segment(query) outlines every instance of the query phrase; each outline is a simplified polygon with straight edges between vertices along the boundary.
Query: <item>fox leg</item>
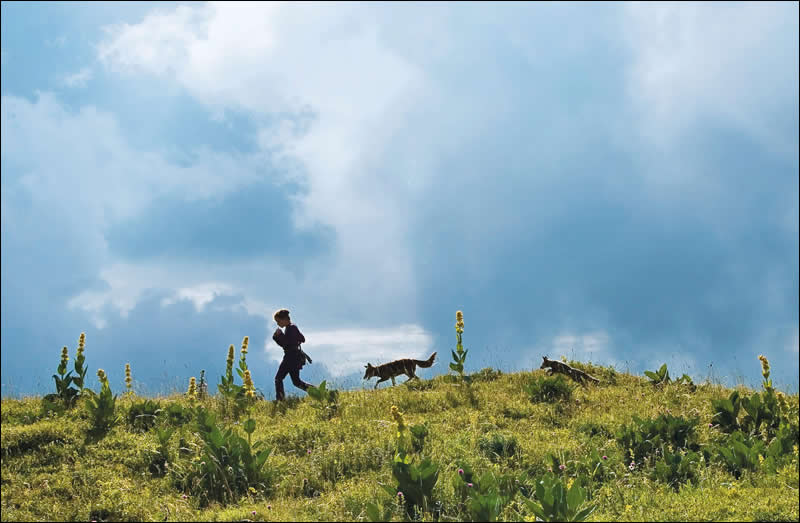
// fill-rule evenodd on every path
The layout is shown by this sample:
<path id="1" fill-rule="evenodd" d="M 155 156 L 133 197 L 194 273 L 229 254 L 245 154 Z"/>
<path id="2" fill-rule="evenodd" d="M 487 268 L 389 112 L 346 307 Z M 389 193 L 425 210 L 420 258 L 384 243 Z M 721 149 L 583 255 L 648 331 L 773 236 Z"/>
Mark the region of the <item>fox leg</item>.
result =
<path id="1" fill-rule="evenodd" d="M 395 377 L 393 376 L 391 376 L 392 386 L 394 386 L 396 384 L 395 379 Z"/>
<path id="2" fill-rule="evenodd" d="M 375 383 L 374 390 L 376 390 L 379 383 L 386 381 L 387 378 L 384 378 L 380 379 Z"/>

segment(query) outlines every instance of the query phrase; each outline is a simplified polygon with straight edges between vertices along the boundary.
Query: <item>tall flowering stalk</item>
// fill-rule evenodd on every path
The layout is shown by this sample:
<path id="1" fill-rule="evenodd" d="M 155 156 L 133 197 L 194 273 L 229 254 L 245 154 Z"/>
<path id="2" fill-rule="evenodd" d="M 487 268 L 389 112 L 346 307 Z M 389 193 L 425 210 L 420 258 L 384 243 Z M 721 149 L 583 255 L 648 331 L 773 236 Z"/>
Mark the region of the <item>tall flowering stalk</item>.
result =
<path id="1" fill-rule="evenodd" d="M 243 339 L 241 350 L 239 363 L 238 367 L 237 372 L 240 378 L 244 380 L 244 375 L 248 368 L 246 362 L 246 357 L 248 350 L 249 337 L 245 336 Z"/>
<path id="2" fill-rule="evenodd" d="M 68 353 L 68 349 L 65 345 L 61 350 L 60 362 L 57 371 L 58 375 L 54 374 L 53 377 L 55 381 L 56 389 L 56 396 L 68 406 L 73 403 L 79 391 L 70 386 L 74 379 L 71 375 L 73 371 L 67 371 L 67 365 L 69 358 Z"/>
<path id="3" fill-rule="evenodd" d="M 233 388 L 233 366 L 235 349 L 233 344 L 231 344 L 228 350 L 228 354 L 226 362 L 226 371 L 225 375 L 221 377 L 221 381 L 217 389 L 225 396 L 228 396 L 231 392 Z"/>
<path id="4" fill-rule="evenodd" d="M 462 340 L 462 334 L 464 330 L 463 313 L 459 310 L 456 314 L 457 321 L 455 326 L 457 335 L 457 344 L 456 351 L 451 351 L 453 362 L 449 364 L 451 370 L 458 372 L 463 382 L 464 376 L 463 372 L 464 368 L 464 362 L 467 355 L 468 351 L 463 349 Z"/>
<path id="5" fill-rule="evenodd" d="M 81 332 L 79 339 L 74 366 L 74 370 L 76 374 L 72 379 L 73 382 L 78 388 L 81 392 L 85 387 L 85 377 L 88 371 L 88 366 L 85 365 L 85 358 L 84 354 L 85 346 L 85 333 Z"/>
<path id="6" fill-rule="evenodd" d="M 129 395 L 133 395 L 132 384 L 132 379 L 131 374 L 130 363 L 126 363 L 125 368 L 125 372 L 126 394 Z"/>
<path id="7" fill-rule="evenodd" d="M 107 375 L 103 369 L 98 369 L 97 375 L 101 385 L 101 389 L 99 394 L 92 393 L 90 398 L 86 405 L 89 412 L 92 423 L 92 431 L 96 433 L 105 433 L 119 421 L 119 417 L 115 415 L 115 406 L 116 396 L 112 395 Z"/>
<path id="8" fill-rule="evenodd" d="M 764 379 L 763 384 L 765 391 L 770 391 L 773 389 L 772 385 L 772 381 L 770 378 L 770 365 L 768 359 L 763 355 L 759 355 L 758 359 L 760 360 L 762 369 L 762 375 Z"/>
<path id="9" fill-rule="evenodd" d="M 244 391 L 246 397 L 250 398 L 254 398 L 255 394 L 255 388 L 252 380 L 250 370 L 245 370 L 243 375 Z"/>
<path id="10" fill-rule="evenodd" d="M 202 400 L 206 398 L 208 393 L 208 387 L 205 378 L 205 371 L 201 370 L 200 378 L 198 386 L 198 398 Z"/>
<path id="11" fill-rule="evenodd" d="M 196 379 L 195 377 L 191 377 L 189 383 L 186 395 L 191 402 L 194 402 L 197 398 Z"/>

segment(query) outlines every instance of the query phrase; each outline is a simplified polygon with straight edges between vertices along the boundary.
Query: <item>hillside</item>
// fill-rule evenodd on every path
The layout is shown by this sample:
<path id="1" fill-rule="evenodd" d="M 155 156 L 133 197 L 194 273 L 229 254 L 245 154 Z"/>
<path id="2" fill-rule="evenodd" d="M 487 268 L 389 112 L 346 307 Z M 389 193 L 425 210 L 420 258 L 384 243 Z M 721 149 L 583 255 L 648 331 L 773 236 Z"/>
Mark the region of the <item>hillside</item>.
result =
<path id="1" fill-rule="evenodd" d="M 407 485 L 405 495 L 389 495 L 398 491 L 392 463 L 399 447 L 409 463 L 393 465 L 399 474 L 415 467 L 439 472 L 421 517 L 425 520 L 455 521 L 496 517 L 500 520 L 535 520 L 532 501 L 549 495 L 535 489 L 541 479 L 557 493 L 560 484 L 573 489 L 566 498 L 568 510 L 595 507 L 588 521 L 798 521 L 798 397 L 737 388 L 742 406 L 733 419 L 713 415 L 712 400 L 728 399 L 734 390 L 707 383 L 697 385 L 675 381 L 654 386 L 649 378 L 620 373 L 611 368 L 568 362 L 602 380 L 600 384 L 581 387 L 561 378 L 546 378 L 543 370 L 504 374 L 485 368 L 464 385 L 458 376 L 438 376 L 392 387 L 383 383 L 379 390 L 341 391 L 333 404 L 306 396 L 283 402 L 247 401 L 238 422 L 233 421 L 232 404 L 216 396 L 195 401 L 183 395 L 151 398 L 161 409 L 152 428 L 130 408 L 145 398 L 120 394 L 113 414 L 121 419 L 107 431 L 93 431 L 84 397 L 70 410 L 39 397 L 2 400 L 2 521 L 82 520 L 177 521 L 207 520 L 362 521 L 372 517 L 403 520 L 417 493 Z M 260 440 L 271 452 L 258 470 L 260 446 L 251 452 L 246 428 L 254 446 Z M 752 417 L 753 393 L 760 392 L 761 409 Z M 213 455 L 234 465 L 214 469 Z M 755 430 L 753 437 L 734 431 L 734 425 Z M 271 381 L 271 377 L 253 376 L 257 386 Z M 665 445 L 653 444 L 656 432 Z"/>

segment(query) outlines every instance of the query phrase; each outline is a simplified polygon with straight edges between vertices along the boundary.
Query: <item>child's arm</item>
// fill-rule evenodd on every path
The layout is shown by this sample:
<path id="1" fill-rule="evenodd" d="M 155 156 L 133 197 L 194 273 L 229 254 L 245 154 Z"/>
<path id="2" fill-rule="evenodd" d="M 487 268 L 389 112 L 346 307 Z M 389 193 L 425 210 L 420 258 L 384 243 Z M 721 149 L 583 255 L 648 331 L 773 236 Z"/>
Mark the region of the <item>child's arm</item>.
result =
<path id="1" fill-rule="evenodd" d="M 286 346 L 285 334 L 278 329 L 277 328 L 275 332 L 273 335 L 273 339 L 279 346 L 284 347 Z"/>
<path id="2" fill-rule="evenodd" d="M 285 343 L 288 345 L 296 346 L 306 341 L 304 336 L 295 325 L 291 325 L 287 327 L 285 335 Z"/>

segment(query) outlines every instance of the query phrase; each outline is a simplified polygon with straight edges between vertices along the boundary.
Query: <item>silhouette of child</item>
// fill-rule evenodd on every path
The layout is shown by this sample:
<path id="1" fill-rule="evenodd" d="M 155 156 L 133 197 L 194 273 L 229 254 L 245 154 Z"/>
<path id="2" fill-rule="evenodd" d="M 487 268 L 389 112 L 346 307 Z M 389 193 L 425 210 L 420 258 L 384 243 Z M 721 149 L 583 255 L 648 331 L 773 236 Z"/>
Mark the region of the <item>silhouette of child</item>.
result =
<path id="1" fill-rule="evenodd" d="M 300 379 L 299 372 L 307 361 L 312 364 L 311 358 L 300 349 L 300 344 L 305 342 L 305 338 L 296 325 L 291 323 L 289 310 L 281 309 L 274 313 L 274 318 L 279 327 L 273 334 L 273 340 L 284 349 L 284 356 L 275 377 L 276 397 L 278 401 L 285 399 L 283 381 L 288 373 L 293 384 L 304 391 L 311 385 Z M 281 332 L 280 328 L 285 328 L 285 332 Z"/>

